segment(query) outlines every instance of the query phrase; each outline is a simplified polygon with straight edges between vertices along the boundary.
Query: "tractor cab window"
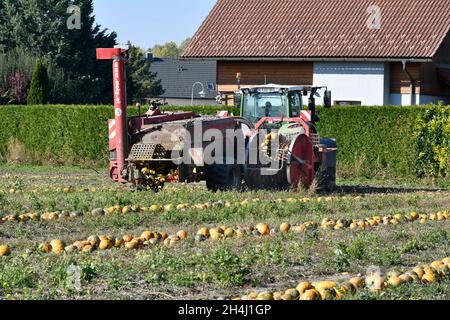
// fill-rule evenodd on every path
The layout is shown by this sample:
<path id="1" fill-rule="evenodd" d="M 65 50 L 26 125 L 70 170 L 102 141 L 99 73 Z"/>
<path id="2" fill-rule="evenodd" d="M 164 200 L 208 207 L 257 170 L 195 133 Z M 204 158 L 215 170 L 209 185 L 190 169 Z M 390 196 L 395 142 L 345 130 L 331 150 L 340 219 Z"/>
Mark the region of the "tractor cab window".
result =
<path id="1" fill-rule="evenodd" d="M 291 109 L 291 116 L 295 118 L 300 116 L 300 113 L 303 107 L 302 104 L 302 96 L 300 92 L 294 92 L 289 94 L 290 105 Z"/>
<path id="2" fill-rule="evenodd" d="M 243 117 L 247 118 L 250 122 L 256 122 L 265 117 L 284 117 L 288 116 L 288 105 L 287 101 L 286 96 L 278 93 L 253 93 L 249 94 L 245 94 L 243 105 Z"/>

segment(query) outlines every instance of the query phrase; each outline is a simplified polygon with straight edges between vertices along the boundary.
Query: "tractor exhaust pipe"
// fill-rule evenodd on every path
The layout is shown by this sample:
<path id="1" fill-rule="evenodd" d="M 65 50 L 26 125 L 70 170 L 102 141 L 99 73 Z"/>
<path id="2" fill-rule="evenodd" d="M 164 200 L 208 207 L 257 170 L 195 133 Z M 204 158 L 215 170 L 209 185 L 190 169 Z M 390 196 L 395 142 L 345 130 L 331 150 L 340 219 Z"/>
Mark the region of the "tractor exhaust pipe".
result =
<path id="1" fill-rule="evenodd" d="M 122 174 L 126 168 L 125 160 L 127 159 L 129 150 L 128 145 L 127 107 L 125 81 L 125 65 L 127 49 L 119 48 L 100 48 L 96 51 L 98 60 L 112 60 L 113 78 L 113 89 L 114 87 L 113 95 L 114 103 L 115 125 L 115 141 L 117 158 L 116 162 L 118 166 L 116 168 L 119 182 L 124 183 L 128 182 L 125 178 L 126 174 Z"/>

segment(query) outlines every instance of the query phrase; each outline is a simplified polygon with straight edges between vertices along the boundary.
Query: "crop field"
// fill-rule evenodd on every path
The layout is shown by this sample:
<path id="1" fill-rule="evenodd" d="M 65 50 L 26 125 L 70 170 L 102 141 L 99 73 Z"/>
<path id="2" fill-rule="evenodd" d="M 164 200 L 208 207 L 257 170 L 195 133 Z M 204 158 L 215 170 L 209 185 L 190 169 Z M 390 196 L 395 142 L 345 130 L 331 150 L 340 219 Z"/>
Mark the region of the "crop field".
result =
<path id="1" fill-rule="evenodd" d="M 338 190 L 330 194 L 316 194 L 308 192 L 271 191 L 210 193 L 203 184 L 188 185 L 170 184 L 161 192 L 131 192 L 126 187 L 109 182 L 106 170 L 62 167 L 0 166 L 0 299 L 280 299 L 284 300 L 309 299 L 450 299 L 449 257 L 450 253 L 450 187 L 443 185 L 439 190 L 426 180 L 338 180 Z"/>

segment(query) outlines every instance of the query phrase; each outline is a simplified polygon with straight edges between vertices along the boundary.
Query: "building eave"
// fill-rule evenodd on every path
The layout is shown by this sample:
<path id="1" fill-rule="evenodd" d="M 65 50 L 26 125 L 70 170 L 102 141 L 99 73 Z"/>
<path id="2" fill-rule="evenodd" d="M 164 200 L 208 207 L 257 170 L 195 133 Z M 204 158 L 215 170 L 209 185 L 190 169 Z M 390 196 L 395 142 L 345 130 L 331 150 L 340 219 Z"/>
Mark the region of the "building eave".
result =
<path id="1" fill-rule="evenodd" d="M 379 58 L 363 58 L 359 57 L 355 58 L 331 57 L 333 58 L 325 57 L 327 58 L 321 57 L 182 57 L 183 60 L 201 60 L 208 61 L 212 60 L 217 61 L 277 61 L 320 62 L 402 62 L 404 61 L 409 62 L 424 63 L 433 62 L 433 58 L 425 57 L 416 58 L 414 57 L 399 57 L 391 58 L 393 57 Z"/>

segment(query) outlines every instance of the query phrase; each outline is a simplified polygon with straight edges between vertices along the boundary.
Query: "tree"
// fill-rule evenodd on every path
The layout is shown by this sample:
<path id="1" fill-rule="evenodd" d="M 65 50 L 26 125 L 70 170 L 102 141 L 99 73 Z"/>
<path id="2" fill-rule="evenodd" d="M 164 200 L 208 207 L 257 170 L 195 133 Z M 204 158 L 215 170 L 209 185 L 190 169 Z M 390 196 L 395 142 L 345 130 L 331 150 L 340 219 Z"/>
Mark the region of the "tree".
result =
<path id="1" fill-rule="evenodd" d="M 176 43 L 174 42 L 168 42 L 163 45 L 155 45 L 151 50 L 154 56 L 154 57 L 163 58 L 177 58 L 179 55 L 179 49 Z"/>
<path id="2" fill-rule="evenodd" d="M 42 58 L 56 67 L 62 69 L 71 89 L 84 94 L 71 95 L 70 100 L 54 102 L 76 103 L 111 103 L 112 89 L 111 68 L 110 63 L 96 61 L 95 49 L 99 47 L 113 47 L 116 43 L 116 34 L 103 29 L 96 23 L 93 13 L 93 0 L 1 0 L 0 11 L 0 51 L 8 51 L 22 48 L 34 55 Z M 69 17 L 66 9 L 72 4 L 79 6 L 81 13 L 81 29 L 68 30 L 66 22 Z"/>
<path id="3" fill-rule="evenodd" d="M 49 82 L 47 70 L 45 66 L 40 59 L 38 60 L 32 76 L 31 84 L 27 102 L 29 105 L 46 104 L 49 102 L 50 91 L 49 93 Z"/>
<path id="4" fill-rule="evenodd" d="M 156 45 L 152 48 L 150 49 L 154 56 L 154 57 L 163 58 L 176 58 L 180 57 L 182 53 L 187 46 L 190 42 L 192 38 L 187 38 L 179 45 L 178 45 L 174 42 L 168 42 L 162 45 Z"/>
<path id="5" fill-rule="evenodd" d="M 190 43 L 192 39 L 192 38 L 188 37 L 190 38 L 185 39 L 179 46 L 179 51 L 180 57 L 184 51 Z"/>
<path id="6" fill-rule="evenodd" d="M 161 81 L 157 79 L 157 75 L 151 72 L 150 69 L 151 63 L 146 59 L 145 52 L 140 48 L 129 43 L 128 44 L 130 47 L 127 65 L 127 93 L 128 103 L 141 102 L 146 98 L 155 97 L 162 95 L 164 91 L 161 85 Z"/>

